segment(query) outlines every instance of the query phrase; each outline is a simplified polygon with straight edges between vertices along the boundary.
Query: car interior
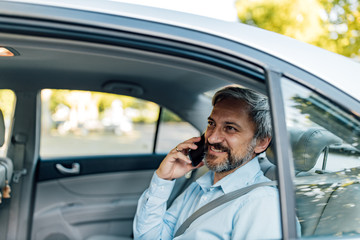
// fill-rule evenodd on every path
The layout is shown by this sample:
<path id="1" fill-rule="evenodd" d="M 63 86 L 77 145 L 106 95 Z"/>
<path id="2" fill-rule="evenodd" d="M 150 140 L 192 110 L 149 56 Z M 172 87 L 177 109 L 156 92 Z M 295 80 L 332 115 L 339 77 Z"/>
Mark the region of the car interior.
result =
<path id="1" fill-rule="evenodd" d="M 3 89 L 11 89 L 16 97 L 14 112 L 10 119 L 12 126 L 8 129 L 7 156 L 13 161 L 18 183 L 11 181 L 13 198 L 3 202 L 2 216 L 8 219 L 15 216 L 25 219 L 12 229 L 14 235 L 17 229 L 28 228 L 27 222 L 33 222 L 27 232 L 31 234 L 31 239 L 84 239 L 93 235 L 109 233 L 113 235 L 132 238 L 132 223 L 138 198 L 147 187 L 154 170 L 165 156 L 165 152 L 158 153 L 152 150 L 147 153 L 74 156 L 66 155 L 66 148 L 57 147 L 65 156 L 41 156 L 40 121 L 42 97 L 40 91 L 44 89 L 60 89 L 101 92 L 130 96 L 156 103 L 162 108 L 169 109 L 197 129 L 199 135 L 205 128 L 207 118 L 211 110 L 211 98 L 203 94 L 233 83 L 231 79 L 238 79 L 245 84 L 264 92 L 265 87 L 248 76 L 254 75 L 256 80 L 262 69 L 245 61 L 240 64 L 246 71 L 242 76 L 215 65 L 185 57 L 144 50 L 140 43 L 138 47 L 125 47 L 46 36 L 27 35 L 15 33 L 1 34 L 2 43 L 20 54 L 12 59 L 0 59 L 3 70 L 1 72 L 1 84 Z M 57 166 L 70 170 L 79 166 L 78 174 L 68 174 L 60 171 Z M 9 225 L 2 225 L 3 233 L 12 223 L 6 221 Z M 182 46 L 185 53 L 187 46 Z M 165 44 L 160 41 L 156 44 Z"/>
<path id="2" fill-rule="evenodd" d="M 292 182 L 294 188 L 285 194 L 295 194 L 296 216 L 301 225 L 301 237 L 322 236 L 337 236 L 359 234 L 359 167 L 359 116 L 325 94 L 341 92 L 337 90 L 323 91 L 325 83 L 297 67 L 269 54 L 224 39 L 179 27 L 176 31 L 167 25 L 95 13 L 87 14 L 57 9 L 64 18 L 59 17 L 56 21 L 28 17 L 0 16 L 11 19 L 1 23 L 0 45 L 13 53 L 13 57 L 0 57 L 0 90 L 12 91 L 13 98 L 0 96 L 0 145 L 2 145 L 0 159 L 0 185 L 2 196 L 0 208 L 0 239 L 63 240 L 76 239 L 99 240 L 132 239 L 132 225 L 138 198 L 147 187 L 154 172 L 168 152 L 180 142 L 204 132 L 211 109 L 211 97 L 220 88 L 234 84 L 255 90 L 272 98 L 271 86 L 267 84 L 269 62 L 282 70 L 305 77 L 297 81 L 285 74 L 281 79 L 285 112 L 286 125 L 281 127 L 286 130 L 290 159 L 283 160 L 291 165 L 288 182 Z M 94 120 L 107 117 L 102 93 L 112 100 L 121 98 L 124 110 L 135 119 L 128 132 L 104 121 L 99 135 L 93 134 L 100 121 L 81 120 L 74 128 L 69 119 L 74 108 L 78 112 L 92 109 L 81 101 L 98 101 L 96 107 L 103 110 Z M 278 149 L 274 145 L 258 157 L 263 171 L 271 180 L 277 180 L 280 170 Z M 192 182 L 208 170 L 203 167 L 177 180 L 167 206 Z M 63 19 L 72 15 L 107 23 L 106 27 L 99 24 L 94 27 L 81 21 L 74 24 Z M 156 32 L 157 37 L 145 30 L 146 26 Z M 210 39 L 220 47 L 209 48 Z M 185 41 L 185 36 L 190 36 L 199 41 Z M 236 49 L 240 55 L 233 56 L 229 49 Z M 142 116 L 142 112 L 151 117 L 150 121 Z M 138 33 L 130 27 L 142 29 Z M 119 20 L 123 23 L 123 27 L 117 25 Z M 319 84 L 315 88 L 309 82 Z M 62 118 L 64 111 L 68 119 Z"/>

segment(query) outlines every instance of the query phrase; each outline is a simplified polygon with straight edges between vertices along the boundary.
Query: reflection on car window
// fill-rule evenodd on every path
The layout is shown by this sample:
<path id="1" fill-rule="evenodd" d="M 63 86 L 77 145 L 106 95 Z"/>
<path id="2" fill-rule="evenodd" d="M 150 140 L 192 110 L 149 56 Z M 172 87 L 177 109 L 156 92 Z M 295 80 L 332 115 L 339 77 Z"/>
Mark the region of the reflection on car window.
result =
<path id="1" fill-rule="evenodd" d="M 0 148 L 0 157 L 5 157 L 6 152 L 5 152 L 8 145 L 9 133 L 10 126 L 12 123 L 12 117 L 14 112 L 15 102 L 15 96 L 14 92 L 8 89 L 0 89 L 0 110 L 2 111 L 4 119 L 5 129 L 5 141 L 4 145 Z"/>
<path id="2" fill-rule="evenodd" d="M 283 79 L 282 84 L 283 90 L 287 124 L 294 162 L 295 174 L 297 213 L 302 229 L 302 236 L 345 236 L 360 234 L 360 158 L 360 119 L 355 115 L 316 93 L 287 79 Z"/>
<path id="3" fill-rule="evenodd" d="M 153 153 L 156 130 L 160 107 L 155 103 L 132 97 L 105 93 L 84 91 L 62 90 L 54 90 L 46 89 L 41 92 L 42 100 L 42 124 L 40 146 L 40 155 L 42 158 L 53 157 L 76 156 L 105 155 L 134 154 Z M 185 126 L 184 134 L 191 133 L 190 136 L 194 132 L 194 128 L 189 124 L 184 122 L 170 111 L 164 110 L 162 115 L 164 116 L 163 122 L 160 126 L 157 147 L 159 151 L 167 151 L 169 146 L 174 147 L 179 141 L 179 137 L 172 134 L 178 127 Z M 163 132 L 162 128 L 167 128 Z"/>

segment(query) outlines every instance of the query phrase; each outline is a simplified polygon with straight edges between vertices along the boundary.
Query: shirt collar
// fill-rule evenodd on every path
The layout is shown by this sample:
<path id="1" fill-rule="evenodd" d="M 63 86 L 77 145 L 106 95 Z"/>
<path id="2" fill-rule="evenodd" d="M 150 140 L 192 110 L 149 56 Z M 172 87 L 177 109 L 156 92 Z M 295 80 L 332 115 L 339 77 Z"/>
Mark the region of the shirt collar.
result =
<path id="1" fill-rule="evenodd" d="M 225 194 L 241 188 L 245 187 L 254 183 L 255 179 L 258 174 L 260 170 L 260 167 L 257 156 L 249 162 L 232 173 L 223 178 L 215 184 L 213 186 L 214 172 L 209 170 L 205 175 L 201 177 L 196 181 L 204 192 L 210 191 L 210 188 L 221 188 Z"/>

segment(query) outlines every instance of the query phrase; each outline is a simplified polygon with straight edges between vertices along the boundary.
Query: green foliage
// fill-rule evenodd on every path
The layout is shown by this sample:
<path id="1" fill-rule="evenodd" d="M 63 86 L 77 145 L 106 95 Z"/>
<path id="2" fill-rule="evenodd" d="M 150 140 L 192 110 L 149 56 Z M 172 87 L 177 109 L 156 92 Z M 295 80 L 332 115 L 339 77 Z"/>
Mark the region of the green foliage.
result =
<path id="1" fill-rule="evenodd" d="M 110 108 L 114 100 L 120 100 L 124 109 L 127 108 L 141 108 L 145 106 L 146 106 L 146 101 L 127 96 L 118 95 L 114 94 L 108 94 L 104 93 L 92 92 L 92 97 L 96 99 L 97 99 L 98 104 L 100 113 L 104 112 L 106 109 Z"/>
<path id="2" fill-rule="evenodd" d="M 71 106 L 71 102 L 68 101 L 67 98 L 71 91 L 69 90 L 50 90 L 52 91 L 50 105 L 49 104 L 50 112 L 53 113 L 55 112 L 57 107 L 61 104 L 63 104 L 69 107 Z"/>
<path id="3" fill-rule="evenodd" d="M 123 109 L 131 109 L 136 112 L 136 116 L 132 116 L 132 121 L 135 122 L 152 123 L 157 121 L 159 110 L 159 106 L 154 103 L 140 99 L 132 97 L 114 94 L 103 93 L 97 92 L 81 91 L 67 90 L 47 90 L 42 91 L 43 102 L 48 102 L 49 109 L 50 111 L 50 115 L 54 114 L 61 105 L 64 105 L 71 109 L 88 108 L 90 103 L 96 104 L 100 118 L 104 117 L 106 110 L 110 109 L 112 105 L 115 100 L 120 100 L 121 105 Z M 46 95 L 48 95 L 48 99 L 46 100 Z"/>
<path id="4" fill-rule="evenodd" d="M 244 23 L 272 31 L 297 39 L 349 57 L 356 58 L 360 57 L 360 0 L 238 0 L 236 4 L 239 20 Z"/>
<path id="5" fill-rule="evenodd" d="M 180 117 L 177 116 L 177 115 L 170 111 L 166 109 L 164 109 L 162 113 L 162 121 L 165 122 L 180 122 L 182 121 Z"/>
<path id="6" fill-rule="evenodd" d="M 326 20 L 324 24 L 327 28 L 327 36 L 328 38 L 326 42 L 318 42 L 318 45 L 325 48 L 328 48 L 333 51 L 341 54 L 346 56 L 355 58 L 360 56 L 360 1 L 352 0 L 319 0 L 324 9 L 326 13 Z"/>

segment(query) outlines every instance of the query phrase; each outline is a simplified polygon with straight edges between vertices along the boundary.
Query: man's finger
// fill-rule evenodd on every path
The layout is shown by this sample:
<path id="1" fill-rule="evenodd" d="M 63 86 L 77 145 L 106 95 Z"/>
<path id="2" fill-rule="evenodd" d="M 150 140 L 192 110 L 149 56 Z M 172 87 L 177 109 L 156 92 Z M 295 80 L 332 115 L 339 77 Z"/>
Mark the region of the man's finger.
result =
<path id="1" fill-rule="evenodd" d="M 173 158 L 174 156 L 175 160 L 179 160 L 188 164 L 191 164 L 191 160 L 185 155 L 181 152 L 175 152 Z"/>

